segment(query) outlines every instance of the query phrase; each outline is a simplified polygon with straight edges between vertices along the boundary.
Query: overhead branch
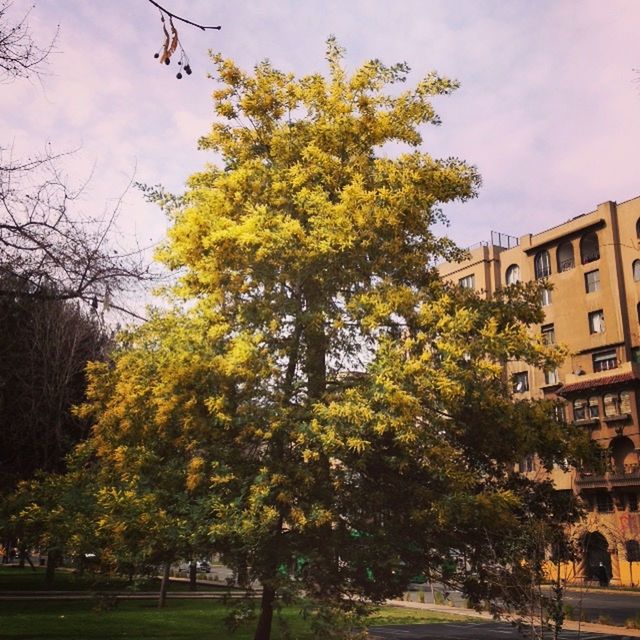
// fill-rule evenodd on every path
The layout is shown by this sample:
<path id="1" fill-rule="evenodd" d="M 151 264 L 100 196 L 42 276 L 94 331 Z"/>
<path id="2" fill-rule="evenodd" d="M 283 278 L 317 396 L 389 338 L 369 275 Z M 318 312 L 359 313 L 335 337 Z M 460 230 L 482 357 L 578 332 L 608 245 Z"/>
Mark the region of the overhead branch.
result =
<path id="1" fill-rule="evenodd" d="M 221 26 L 208 26 L 199 24 L 185 18 L 179 16 L 169 11 L 154 0 L 147 0 L 152 4 L 169 17 L 182 22 L 203 30 L 221 30 Z"/>

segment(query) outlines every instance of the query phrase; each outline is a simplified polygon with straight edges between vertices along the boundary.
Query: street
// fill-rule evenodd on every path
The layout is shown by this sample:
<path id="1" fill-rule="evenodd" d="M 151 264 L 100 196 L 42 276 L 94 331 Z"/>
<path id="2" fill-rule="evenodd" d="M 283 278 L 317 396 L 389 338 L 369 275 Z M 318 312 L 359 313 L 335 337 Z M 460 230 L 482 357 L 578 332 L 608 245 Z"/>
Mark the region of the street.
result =
<path id="1" fill-rule="evenodd" d="M 444 623 L 417 625 L 397 625 L 369 628 L 370 640 L 493 640 L 497 638 L 501 640 L 526 640 L 528 636 L 525 630 L 520 631 L 509 623 L 486 622 L 457 623 Z M 560 635 L 561 640 L 626 640 L 630 637 L 624 635 L 624 630 L 620 629 L 622 635 L 569 631 L 563 631 Z M 550 631 L 547 637 L 551 637 Z"/>
<path id="2" fill-rule="evenodd" d="M 608 591 L 609 592 L 572 589 L 567 591 L 565 595 L 565 603 L 573 607 L 573 615 L 577 618 L 581 609 L 585 620 L 596 621 L 598 617 L 605 616 L 609 618 L 611 624 L 622 625 L 629 619 L 635 619 L 640 611 L 640 593 Z"/>

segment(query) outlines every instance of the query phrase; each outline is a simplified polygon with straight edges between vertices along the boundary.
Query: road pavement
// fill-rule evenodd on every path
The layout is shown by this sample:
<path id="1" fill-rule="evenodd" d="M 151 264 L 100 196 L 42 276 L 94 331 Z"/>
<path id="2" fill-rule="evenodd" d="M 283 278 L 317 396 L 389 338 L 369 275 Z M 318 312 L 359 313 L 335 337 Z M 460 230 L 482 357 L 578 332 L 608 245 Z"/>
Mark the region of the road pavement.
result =
<path id="1" fill-rule="evenodd" d="M 624 625 L 627 620 L 636 618 L 640 612 L 640 593 L 628 591 L 607 591 L 599 589 L 590 590 L 568 589 L 565 595 L 565 603 L 571 606 L 573 610 L 573 617 L 579 617 L 581 611 L 584 619 L 593 620 L 608 618 L 613 624 Z"/>
<path id="2" fill-rule="evenodd" d="M 369 628 L 369 635 L 372 640 L 524 640 L 529 637 L 526 629 L 519 630 L 509 623 L 489 622 L 478 622 L 442 623 L 418 625 L 397 625 Z M 560 640 L 629 640 L 632 636 L 626 635 L 625 630 L 621 629 L 619 633 L 593 632 L 567 630 L 560 632 Z M 547 637 L 551 637 L 550 631 Z"/>

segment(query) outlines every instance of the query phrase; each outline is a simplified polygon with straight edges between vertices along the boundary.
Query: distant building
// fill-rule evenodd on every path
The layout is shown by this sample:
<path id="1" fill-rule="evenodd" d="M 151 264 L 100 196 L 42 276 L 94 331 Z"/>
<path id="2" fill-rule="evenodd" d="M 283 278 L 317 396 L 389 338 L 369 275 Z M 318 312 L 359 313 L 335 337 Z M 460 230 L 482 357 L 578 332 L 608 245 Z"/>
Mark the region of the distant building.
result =
<path id="1" fill-rule="evenodd" d="M 605 202 L 592 212 L 577 216 L 546 231 L 517 238 L 493 233 L 491 242 L 472 247 L 467 261 L 441 265 L 440 272 L 445 279 L 484 292 L 490 297 L 497 289 L 513 282 L 546 279 L 553 287 L 542 293 L 545 321 L 535 328 L 545 341 L 565 344 L 571 353 L 557 370 L 544 371 L 525 365 L 510 365 L 509 371 L 514 393 L 523 397 L 560 399 L 564 402 L 565 418 L 586 430 L 602 446 L 607 472 L 600 476 L 586 471 L 566 473 L 556 470 L 552 475 L 558 490 L 573 490 L 581 496 L 588 507 L 588 515 L 575 532 L 585 550 L 582 562 L 573 569 L 576 579 L 599 579 L 604 565 L 612 584 L 640 584 L 640 426 L 640 197 L 622 203 Z M 535 459 L 521 462 L 521 472 L 536 474 Z"/>

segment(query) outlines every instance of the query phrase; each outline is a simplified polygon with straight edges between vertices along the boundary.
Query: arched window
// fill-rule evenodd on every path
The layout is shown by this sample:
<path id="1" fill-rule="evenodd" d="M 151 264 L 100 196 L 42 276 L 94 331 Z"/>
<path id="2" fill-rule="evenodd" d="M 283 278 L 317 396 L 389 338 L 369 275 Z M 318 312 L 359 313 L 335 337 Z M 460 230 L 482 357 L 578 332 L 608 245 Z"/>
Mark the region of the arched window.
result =
<path id="1" fill-rule="evenodd" d="M 610 454 L 614 467 L 616 473 L 624 473 L 632 470 L 637 467 L 637 455 L 635 451 L 635 447 L 631 439 L 625 436 L 618 436 L 611 441 L 609 447 Z"/>
<path id="2" fill-rule="evenodd" d="M 584 264 L 600 259 L 598 238 L 595 232 L 590 232 L 583 236 L 580 242 L 581 262 Z"/>
<path id="3" fill-rule="evenodd" d="M 509 285 L 514 284 L 520 281 L 520 273 L 518 265 L 513 264 L 507 268 L 505 276 L 506 284 Z"/>
<path id="4" fill-rule="evenodd" d="M 551 290 L 546 288 L 541 290 L 540 294 L 540 298 L 541 306 L 548 306 L 552 301 Z"/>
<path id="5" fill-rule="evenodd" d="M 572 243 L 567 241 L 560 245 L 557 250 L 557 264 L 558 272 L 563 272 L 574 268 L 574 255 Z"/>
<path id="6" fill-rule="evenodd" d="M 540 252 L 535 256 L 534 263 L 535 279 L 541 279 L 547 277 L 551 274 L 550 259 L 549 254 L 546 250 Z"/>
<path id="7" fill-rule="evenodd" d="M 635 260 L 633 263 L 633 278 L 636 282 L 640 281 L 640 260 Z"/>
<path id="8" fill-rule="evenodd" d="M 588 403 L 589 417 L 592 418 L 599 418 L 599 400 L 597 396 L 593 396 L 588 399 Z"/>
<path id="9" fill-rule="evenodd" d="M 639 239 L 640 239 L 640 219 L 638 219 L 636 223 L 636 234 Z"/>

